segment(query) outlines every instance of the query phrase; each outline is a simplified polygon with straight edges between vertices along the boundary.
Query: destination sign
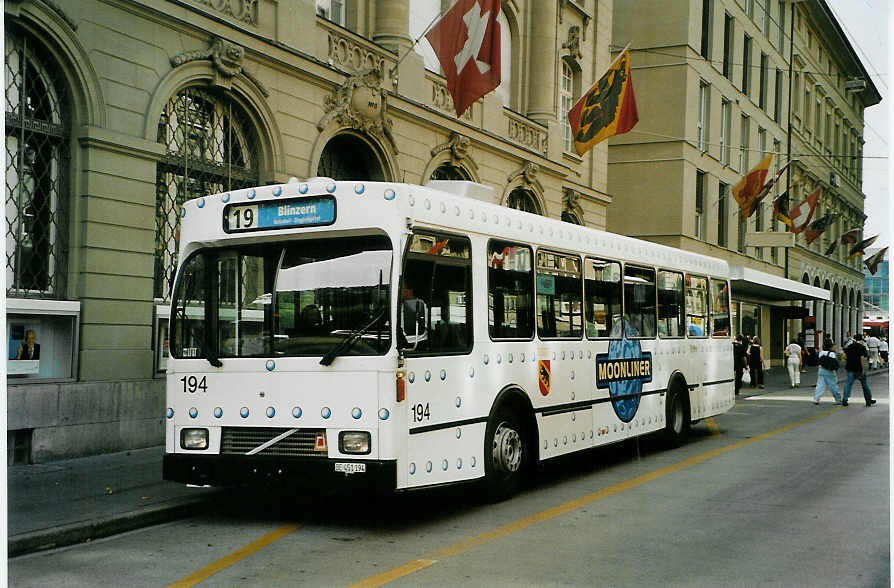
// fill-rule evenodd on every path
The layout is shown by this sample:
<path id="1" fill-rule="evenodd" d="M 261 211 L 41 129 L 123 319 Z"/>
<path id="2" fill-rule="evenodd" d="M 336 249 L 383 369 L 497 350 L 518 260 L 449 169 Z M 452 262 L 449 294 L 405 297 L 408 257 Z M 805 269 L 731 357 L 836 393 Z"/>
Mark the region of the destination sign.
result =
<path id="1" fill-rule="evenodd" d="M 327 225 L 334 223 L 336 216 L 335 200 L 327 195 L 286 200 L 280 200 L 247 204 L 235 204 L 225 207 L 223 220 L 224 230 L 229 233 L 288 228 Z"/>

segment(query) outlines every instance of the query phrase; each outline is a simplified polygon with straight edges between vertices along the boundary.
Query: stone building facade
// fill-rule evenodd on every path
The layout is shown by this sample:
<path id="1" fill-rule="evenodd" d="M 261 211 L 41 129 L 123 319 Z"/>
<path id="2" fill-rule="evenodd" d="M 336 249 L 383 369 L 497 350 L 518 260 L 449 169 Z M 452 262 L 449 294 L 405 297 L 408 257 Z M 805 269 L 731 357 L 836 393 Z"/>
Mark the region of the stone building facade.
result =
<path id="1" fill-rule="evenodd" d="M 424 183 L 431 179 L 465 178 L 494 186 L 499 203 L 603 229 L 608 205 L 606 145 L 578 158 L 569 145 L 564 115 L 571 103 L 609 64 L 613 5 L 604 0 L 503 0 L 504 84 L 457 119 L 443 78 L 412 46 L 432 1 L 394 0 L 12 0 L 5 2 L 6 92 L 6 186 L 8 442 L 10 462 L 35 462 L 162 443 L 167 304 L 176 263 L 180 203 L 197 195 L 318 175 Z M 31 336 L 42 346 L 40 361 L 18 358 L 15 349 Z"/>
<path id="2" fill-rule="evenodd" d="M 613 48 L 618 49 L 630 42 L 632 70 L 641 119 L 633 132 L 611 139 L 609 151 L 609 230 L 726 259 L 741 277 L 733 282 L 734 330 L 760 337 L 773 360 L 781 363 L 783 345 L 803 331 L 809 347 L 826 334 L 839 343 L 846 332 L 859 329 L 862 283 L 860 259 L 848 259 L 846 246 L 826 253 L 843 232 L 863 225 L 862 165 L 863 110 L 882 99 L 825 1 L 677 0 L 670 2 L 646 0 L 635 3 L 615 1 L 613 19 Z M 796 238 L 773 216 L 773 200 L 790 186 L 789 206 L 793 207 L 820 186 L 824 190 L 814 219 L 832 211 L 838 215 L 833 225 L 809 246 L 803 233 Z M 769 152 L 773 154 L 770 178 L 790 159 L 794 162 L 754 215 L 743 221 L 730 189 Z M 802 322 L 788 306 L 806 306 L 810 316 Z M 829 291 L 824 301 L 816 289 L 799 287 L 800 283 Z M 767 286 L 778 278 L 791 280 L 780 287 Z"/>

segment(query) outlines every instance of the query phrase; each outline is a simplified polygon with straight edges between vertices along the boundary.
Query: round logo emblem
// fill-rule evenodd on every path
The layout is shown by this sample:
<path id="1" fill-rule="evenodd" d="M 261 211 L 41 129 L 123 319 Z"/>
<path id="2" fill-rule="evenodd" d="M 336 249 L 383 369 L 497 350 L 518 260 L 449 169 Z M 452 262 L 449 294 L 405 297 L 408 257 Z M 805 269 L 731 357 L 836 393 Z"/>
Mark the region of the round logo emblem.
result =
<path id="1" fill-rule="evenodd" d="M 632 338 L 637 335 L 628 322 L 623 320 L 615 323 L 612 332 L 607 354 L 596 354 L 597 388 L 608 388 L 613 408 L 621 422 L 628 423 L 633 419 L 639 407 L 642 391 L 642 383 L 651 381 L 652 365 L 651 353 L 642 351 L 639 340 Z"/>

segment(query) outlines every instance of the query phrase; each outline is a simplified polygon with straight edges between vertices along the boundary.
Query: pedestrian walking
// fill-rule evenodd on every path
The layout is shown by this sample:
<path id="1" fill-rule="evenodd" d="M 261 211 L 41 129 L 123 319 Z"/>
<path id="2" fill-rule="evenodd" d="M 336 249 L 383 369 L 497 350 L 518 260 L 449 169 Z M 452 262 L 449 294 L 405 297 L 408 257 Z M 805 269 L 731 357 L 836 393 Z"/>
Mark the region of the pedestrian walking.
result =
<path id="1" fill-rule="evenodd" d="M 872 398 L 871 392 L 867 382 L 865 371 L 865 367 L 868 354 L 866 347 L 862 343 L 864 337 L 860 334 L 854 336 L 854 342 L 845 350 L 847 378 L 844 388 L 842 400 L 842 405 L 847 406 L 853 384 L 855 379 L 859 380 L 863 390 L 864 399 L 867 407 L 876 404 L 876 400 Z"/>
<path id="2" fill-rule="evenodd" d="M 792 389 L 800 386 L 800 374 L 802 359 L 802 350 L 795 340 L 793 339 L 784 351 L 786 358 L 786 364 Z"/>
<path id="3" fill-rule="evenodd" d="M 830 338 L 823 343 L 823 351 L 819 352 L 818 361 L 819 365 L 817 381 L 814 393 L 814 404 L 818 405 L 825 389 L 828 388 L 831 392 L 836 404 L 840 403 L 845 404 L 840 397 L 837 382 L 837 371 L 839 367 L 838 359 L 833 350 L 833 344 Z"/>
<path id="4" fill-rule="evenodd" d="M 879 367 L 879 357 L 880 341 L 875 335 L 870 335 L 866 344 L 869 354 L 869 366 L 870 370 Z"/>
<path id="5" fill-rule="evenodd" d="M 759 338 L 755 336 L 749 349 L 748 358 L 748 364 L 750 369 L 751 383 L 752 387 L 764 388 L 763 369 L 763 356 Z"/>
<path id="6" fill-rule="evenodd" d="M 743 373 L 747 365 L 747 348 L 742 334 L 738 334 L 733 343 L 734 366 L 735 380 L 735 395 L 739 395 L 742 384 Z"/>
<path id="7" fill-rule="evenodd" d="M 879 352 L 880 358 L 880 365 L 884 367 L 888 365 L 888 345 L 887 338 L 883 336 L 880 340 Z"/>

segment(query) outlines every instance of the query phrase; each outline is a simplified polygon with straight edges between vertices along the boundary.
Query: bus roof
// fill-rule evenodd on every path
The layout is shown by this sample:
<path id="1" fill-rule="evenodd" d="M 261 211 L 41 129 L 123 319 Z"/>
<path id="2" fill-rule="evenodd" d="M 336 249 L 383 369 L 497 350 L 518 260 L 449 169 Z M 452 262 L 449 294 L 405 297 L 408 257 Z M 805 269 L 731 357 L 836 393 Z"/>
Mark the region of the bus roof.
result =
<path id="1" fill-rule="evenodd" d="M 181 255 L 203 243 L 216 243 L 236 237 L 249 242 L 268 240 L 272 231 L 261 229 L 228 234 L 225 213 L 235 207 L 249 207 L 278 200 L 289 202 L 314 197 L 330 198 L 335 204 L 332 221 L 312 226 L 298 226 L 276 230 L 276 236 L 326 231 L 350 234 L 364 229 L 377 228 L 396 238 L 410 227 L 478 234 L 511 241 L 518 241 L 540 247 L 648 265 L 660 266 L 726 278 L 729 274 L 728 264 L 721 259 L 508 208 L 492 202 L 493 188 L 470 182 L 439 181 L 426 186 L 385 182 L 337 181 L 327 178 L 312 178 L 302 182 L 292 178 L 288 183 L 254 187 L 194 199 L 184 203 L 181 211 L 182 223 Z"/>

